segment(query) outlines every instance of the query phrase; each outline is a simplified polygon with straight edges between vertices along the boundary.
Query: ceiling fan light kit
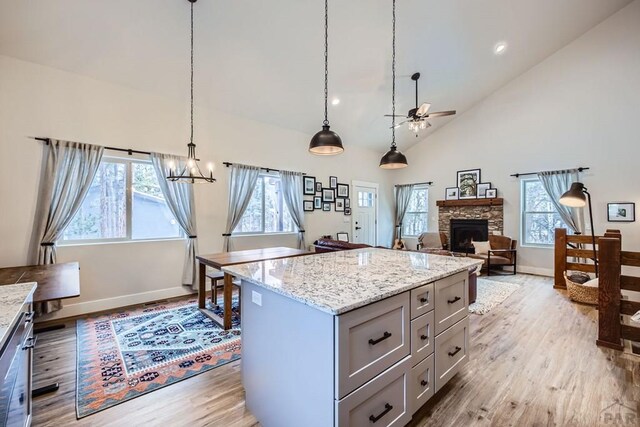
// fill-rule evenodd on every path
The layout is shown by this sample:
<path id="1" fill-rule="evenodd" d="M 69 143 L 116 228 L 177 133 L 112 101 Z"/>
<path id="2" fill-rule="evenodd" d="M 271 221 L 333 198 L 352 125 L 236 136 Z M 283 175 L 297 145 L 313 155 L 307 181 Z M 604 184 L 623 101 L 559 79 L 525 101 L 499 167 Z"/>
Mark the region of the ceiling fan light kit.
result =
<path id="1" fill-rule="evenodd" d="M 392 124 L 391 128 L 392 134 L 392 141 L 389 151 L 381 158 L 379 167 L 383 169 L 397 169 L 407 167 L 408 164 L 406 156 L 396 149 L 395 132 L 396 127 L 395 122 L 396 115 L 395 114 L 395 85 L 396 77 L 395 73 L 396 55 L 396 0 L 393 0 L 392 13 L 392 117 Z"/>
<path id="2" fill-rule="evenodd" d="M 324 92 L 324 119 L 322 129 L 313 136 L 309 145 L 309 150 L 312 154 L 319 155 L 335 155 L 344 152 L 342 141 L 338 134 L 330 130 L 328 118 L 328 0 L 325 0 L 325 32 L 324 36 L 325 46 L 325 69 Z"/>

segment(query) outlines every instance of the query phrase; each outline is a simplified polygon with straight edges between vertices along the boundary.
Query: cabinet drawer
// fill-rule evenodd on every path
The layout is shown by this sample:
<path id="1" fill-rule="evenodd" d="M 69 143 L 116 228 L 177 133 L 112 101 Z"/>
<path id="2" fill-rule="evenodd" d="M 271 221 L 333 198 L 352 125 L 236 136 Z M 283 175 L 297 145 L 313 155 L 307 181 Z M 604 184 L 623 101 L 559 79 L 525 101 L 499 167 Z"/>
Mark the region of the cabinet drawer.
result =
<path id="1" fill-rule="evenodd" d="M 336 401 L 336 426 L 345 427 L 375 427 L 403 426 L 407 424 L 411 418 L 409 397 L 408 398 L 411 357 L 408 357 L 367 383 L 340 401 Z"/>
<path id="2" fill-rule="evenodd" d="M 463 318 L 468 315 L 468 272 L 465 271 L 435 282 L 435 330 L 436 336 Z"/>
<path id="3" fill-rule="evenodd" d="M 411 318 L 413 319 L 434 309 L 434 283 L 430 283 L 421 287 L 411 290 Z"/>
<path id="4" fill-rule="evenodd" d="M 468 361 L 468 338 L 469 322 L 467 317 L 435 338 L 435 391 L 437 391 L 453 377 Z"/>
<path id="5" fill-rule="evenodd" d="M 335 321 L 337 335 L 336 340 L 336 397 L 341 398 L 388 368 L 406 356 L 410 354 L 410 346 L 409 291 L 401 294 L 336 317 Z"/>
<path id="6" fill-rule="evenodd" d="M 411 352 L 414 364 L 419 362 L 434 351 L 434 340 L 435 336 L 434 329 L 434 312 L 432 311 L 411 321 Z"/>
<path id="7" fill-rule="evenodd" d="M 434 381 L 434 355 L 432 354 L 411 369 L 409 387 L 410 411 L 412 415 L 425 404 L 434 394 L 434 390 L 435 386 Z"/>

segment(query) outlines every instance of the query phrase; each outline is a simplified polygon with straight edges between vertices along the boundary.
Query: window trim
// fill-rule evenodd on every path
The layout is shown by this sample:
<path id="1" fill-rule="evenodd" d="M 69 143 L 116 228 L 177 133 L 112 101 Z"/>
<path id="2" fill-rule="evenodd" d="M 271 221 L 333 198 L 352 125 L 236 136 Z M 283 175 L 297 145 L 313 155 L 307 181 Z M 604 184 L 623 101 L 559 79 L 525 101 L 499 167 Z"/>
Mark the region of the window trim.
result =
<path id="1" fill-rule="evenodd" d="M 553 249 L 555 243 L 527 243 L 525 238 L 526 234 L 526 222 L 527 214 L 557 214 L 557 210 L 549 211 L 526 211 L 526 186 L 528 182 L 533 182 L 540 181 L 539 178 L 525 178 L 521 180 L 521 196 L 520 217 L 521 221 L 520 228 L 520 242 L 519 246 L 523 247 L 545 249 Z"/>
<path id="2" fill-rule="evenodd" d="M 262 214 L 261 221 L 261 231 L 254 231 L 240 232 L 232 231 L 232 237 L 253 237 L 264 236 L 287 235 L 299 234 L 295 229 L 295 224 L 293 224 L 293 230 L 289 231 L 281 231 L 269 232 L 265 231 L 265 205 L 266 187 L 265 178 L 276 178 L 281 180 L 280 175 L 276 173 L 262 172 L 259 175 L 259 179 L 262 184 L 262 189 L 261 210 Z M 288 208 L 283 199 L 283 207 L 288 210 Z M 246 214 L 246 210 L 242 215 Z M 240 223 L 238 223 L 237 228 Z"/>
<path id="3" fill-rule="evenodd" d="M 185 240 L 186 236 L 181 227 L 178 227 L 179 235 L 175 236 L 136 239 L 132 238 L 133 200 L 133 190 L 132 186 L 133 178 L 133 163 L 138 163 L 151 165 L 151 161 L 137 158 L 126 158 L 111 156 L 103 156 L 100 163 L 104 162 L 124 164 L 125 168 L 126 230 L 126 236 L 118 238 L 88 239 L 72 239 L 68 240 L 60 239 L 55 242 L 57 247 L 66 246 L 76 246 L 135 242 L 150 242 L 180 240 Z"/>
<path id="4" fill-rule="evenodd" d="M 412 190 L 412 194 L 413 196 L 413 191 L 426 189 L 427 195 L 426 211 L 405 211 L 405 218 L 409 214 L 424 214 L 426 218 L 427 229 L 422 233 L 428 232 L 429 226 L 429 185 L 423 184 L 425 185 L 416 185 Z M 416 238 L 420 235 L 405 234 L 403 228 L 402 233 L 402 237 Z M 404 228 L 404 223 L 401 227 Z"/>

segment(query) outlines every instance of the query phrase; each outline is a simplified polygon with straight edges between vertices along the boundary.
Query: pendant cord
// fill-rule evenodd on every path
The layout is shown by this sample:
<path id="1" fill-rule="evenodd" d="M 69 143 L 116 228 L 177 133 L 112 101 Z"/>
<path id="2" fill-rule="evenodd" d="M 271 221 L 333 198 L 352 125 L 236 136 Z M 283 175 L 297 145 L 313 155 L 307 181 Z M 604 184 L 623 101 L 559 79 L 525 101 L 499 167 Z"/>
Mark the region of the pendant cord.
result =
<path id="1" fill-rule="evenodd" d="M 325 0 L 325 21 L 324 28 L 325 32 L 324 37 L 325 46 L 324 59 L 325 64 L 324 87 L 324 117 L 323 125 L 329 125 L 328 116 L 328 0 Z"/>
<path id="2" fill-rule="evenodd" d="M 194 126 L 194 15 L 193 8 L 195 3 L 191 2 L 191 26 L 190 49 L 191 49 L 190 64 L 191 69 L 190 70 L 190 144 L 193 144 Z"/>
<path id="3" fill-rule="evenodd" d="M 396 147 L 395 136 L 395 99 L 396 67 L 396 0 L 393 0 L 392 25 L 392 143 L 392 147 Z"/>

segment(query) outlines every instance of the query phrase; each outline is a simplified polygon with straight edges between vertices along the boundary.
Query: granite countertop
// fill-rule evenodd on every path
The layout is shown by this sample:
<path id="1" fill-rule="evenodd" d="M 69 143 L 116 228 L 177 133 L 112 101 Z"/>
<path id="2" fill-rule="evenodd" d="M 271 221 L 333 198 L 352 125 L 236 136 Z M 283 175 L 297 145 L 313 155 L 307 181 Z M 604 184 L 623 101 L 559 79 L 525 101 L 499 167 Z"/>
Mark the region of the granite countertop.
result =
<path id="1" fill-rule="evenodd" d="M 0 286 L 0 349 L 4 346 L 6 340 L 9 334 L 9 329 L 16 319 L 20 314 L 20 310 L 26 299 L 36 288 L 36 283 L 26 283 Z"/>
<path id="2" fill-rule="evenodd" d="M 260 286 L 328 313 L 338 315 L 371 303 L 400 293 L 482 264 L 482 260 L 464 257 L 452 257 L 428 254 L 420 252 L 402 251 L 374 248 L 341 251 L 237 265 L 223 268 L 226 272 Z"/>

